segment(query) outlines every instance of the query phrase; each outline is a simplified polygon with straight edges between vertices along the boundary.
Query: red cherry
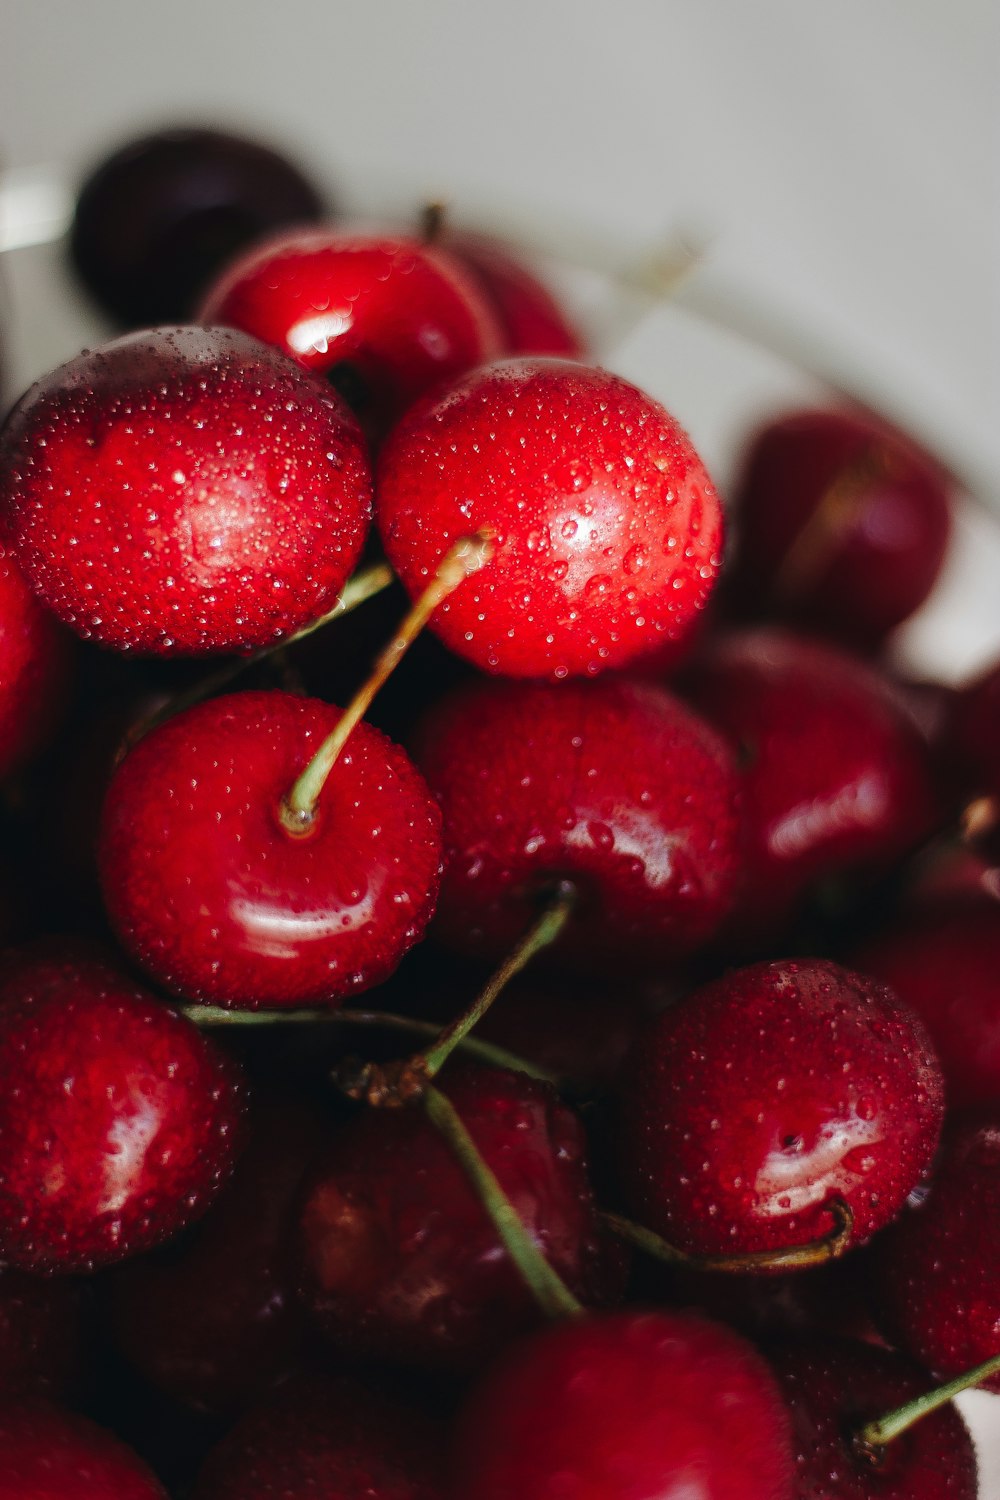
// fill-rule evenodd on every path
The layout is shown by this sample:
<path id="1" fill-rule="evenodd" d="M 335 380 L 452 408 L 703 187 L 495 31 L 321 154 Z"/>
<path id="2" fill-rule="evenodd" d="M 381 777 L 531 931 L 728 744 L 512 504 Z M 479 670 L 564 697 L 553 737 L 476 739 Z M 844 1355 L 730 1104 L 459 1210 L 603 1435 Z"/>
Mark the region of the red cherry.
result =
<path id="1" fill-rule="evenodd" d="M 402 750 L 364 722 L 356 726 L 321 795 L 309 834 L 294 836 L 282 825 L 281 806 L 297 777 L 342 715 L 335 706 L 278 692 L 247 692 L 203 702 L 154 729 L 125 757 L 111 784 L 103 813 L 99 860 L 107 911 L 125 947 L 163 984 L 182 995 L 235 1007 L 330 1005 L 387 977 L 421 934 L 433 910 L 441 861 L 439 814 L 426 787 Z"/>
<path id="2" fill-rule="evenodd" d="M 623 665 L 688 630 L 708 597 L 721 562 L 722 522 L 718 499 L 703 465 L 682 430 L 659 404 L 616 375 L 558 360 L 520 359 L 476 370 L 440 397 L 430 397 L 406 415 L 382 450 L 378 478 L 378 521 L 387 556 L 412 596 L 423 590 L 450 545 L 473 531 L 494 536 L 493 560 L 435 611 L 432 627 L 452 650 L 492 673 L 562 678 Z"/>
<path id="3" fill-rule="evenodd" d="M 622 1172 L 636 1217 L 676 1246 L 695 1255 L 736 1255 L 809 1243 L 830 1233 L 835 1224 L 828 1206 L 838 1198 L 854 1215 L 852 1243 L 864 1242 L 895 1217 L 932 1163 L 943 1116 L 943 1080 L 923 1023 L 879 983 L 822 959 L 756 964 L 717 980 L 669 1008 L 641 1035 L 623 1081 Z"/>
<path id="4" fill-rule="evenodd" d="M 742 756 L 747 870 L 733 925 L 741 937 L 760 942 L 781 928 L 805 893 L 822 879 L 847 872 L 888 869 L 933 829 L 936 813 L 926 747 L 911 722 L 899 711 L 882 679 L 857 660 L 832 647 L 772 630 L 757 630 L 721 637 L 699 658 L 691 695 L 704 714 L 738 746 Z"/>
<path id="5" fill-rule="evenodd" d="M 948 739 L 960 789 L 966 800 L 981 797 L 993 800 L 981 819 L 967 819 L 969 840 L 981 847 L 983 855 L 995 864 L 1000 864 L 1000 663 L 998 663 L 955 697 Z"/>
<path id="6" fill-rule="evenodd" d="M 454 1500 L 645 1500 L 689 1500 L 793 1500 L 788 1416 L 775 1382 L 763 1359 L 736 1333 L 689 1314 L 632 1311 L 553 1324 L 514 1348 L 478 1388 L 461 1418 L 456 1441 Z"/>
<path id="7" fill-rule="evenodd" d="M 505 350 L 511 354 L 542 354 L 574 359 L 584 356 L 584 344 L 548 288 L 517 259 L 502 242 L 490 236 L 471 233 L 447 234 L 445 245 L 468 268 L 494 312 L 503 332 Z"/>
<path id="8" fill-rule="evenodd" d="M 70 664 L 69 640 L 53 617 L 38 604 L 12 555 L 0 546 L 0 779 L 19 768 L 47 739 L 64 705 L 68 684 Z"/>
<path id="9" fill-rule="evenodd" d="M 338 1350 L 366 1358 L 460 1370 L 473 1366 L 521 1330 L 537 1324 L 541 1315 L 521 1276 L 501 1249 L 498 1235 L 450 1147 L 419 1109 L 367 1110 L 340 1130 L 305 1192 L 300 1219 L 304 1293 L 315 1317 Z M 600 1235 L 586 1169 L 584 1132 L 579 1120 L 548 1086 L 518 1073 L 450 1065 L 441 1085 L 533 1238 L 574 1293 L 590 1303 L 612 1299 L 619 1262 L 611 1263 Z"/>
<path id="10" fill-rule="evenodd" d="M 796 1500 L 973 1500 L 978 1494 L 975 1450 L 963 1420 L 952 1403 L 930 1414 L 884 1446 L 876 1456 L 864 1456 L 852 1445 L 851 1436 L 867 1423 L 884 1416 L 930 1390 L 934 1383 L 927 1373 L 892 1351 L 833 1338 L 798 1342 L 769 1350 L 769 1358 L 791 1411 L 797 1477 Z"/>
<path id="11" fill-rule="evenodd" d="M 817 412 L 798 413 L 770 424 L 756 440 L 735 493 L 740 542 L 731 581 L 735 595 L 753 614 L 771 613 L 860 647 L 876 647 L 892 629 L 912 615 L 932 591 L 947 549 L 952 521 L 949 485 L 939 468 L 900 434 L 862 413 Z"/>
<path id="12" fill-rule="evenodd" d="M 293 1382 L 266 1405 L 249 1413 L 209 1456 L 199 1476 L 193 1500 L 278 1500 L 278 1496 L 325 1500 L 444 1500 L 440 1453 L 441 1437 L 434 1422 L 348 1381 L 311 1379 Z"/>
<path id="13" fill-rule="evenodd" d="M 242 329 L 285 353 L 309 371 L 329 375 L 377 431 L 384 431 L 415 399 L 500 352 L 503 340 L 492 310 L 461 262 L 443 249 L 402 238 L 363 235 L 319 228 L 282 234 L 257 247 L 226 270 L 207 294 L 199 321 Z"/>
<path id="14" fill-rule="evenodd" d="M 44 1402 L 17 1402 L 0 1407 L 0 1500 L 167 1500 L 166 1492 L 139 1457 L 108 1432 L 83 1417 Z"/>
<path id="15" fill-rule="evenodd" d="M 1000 1213 L 1000 1124 L 994 1111 L 991 1116 L 961 1122 L 950 1128 L 927 1200 L 903 1216 L 877 1245 L 879 1309 L 898 1344 L 942 1378 L 957 1376 L 1000 1353 L 1000 1239 L 996 1233 Z M 1000 1376 L 994 1376 L 983 1388 L 1000 1393 Z"/>
<path id="16" fill-rule="evenodd" d="M 613 968 L 650 967 L 699 945 L 713 932 L 729 909 L 738 875 L 737 773 L 722 740 L 694 713 L 662 689 L 643 683 L 610 679 L 560 685 L 474 683 L 435 709 L 425 722 L 417 759 L 442 807 L 447 858 L 436 931 L 450 946 L 495 956 L 507 952 L 528 927 L 544 892 L 565 879 L 579 888 L 578 909 L 555 951 L 568 964 Z"/>
<path id="17" fill-rule="evenodd" d="M 27 1271 L 81 1271 L 109 1264 L 162 1242 L 204 1212 L 228 1176 L 241 1141 L 244 1092 L 239 1071 L 189 1022 L 99 962 L 40 960 L 35 969 L 26 959 L 4 979 L 0 996 L 0 1256 L 9 1264 Z"/>
<path id="18" fill-rule="evenodd" d="M 79 1287 L 67 1278 L 43 1278 L 5 1269 L 0 1274 L 0 1393 L 6 1398 L 20 1397 L 30 1393 L 61 1394 L 79 1383 L 83 1362 L 83 1315 Z"/>
<path id="19" fill-rule="evenodd" d="M 331 609 L 361 550 L 370 513 L 370 481 L 359 428 L 339 398 L 254 339 L 224 330 L 172 329 L 132 334 L 71 360 L 29 391 L 9 417 L 1 443 L 0 498 L 20 562 L 39 598 L 79 634 L 120 650 L 175 655 L 246 650 L 273 643 Z"/>

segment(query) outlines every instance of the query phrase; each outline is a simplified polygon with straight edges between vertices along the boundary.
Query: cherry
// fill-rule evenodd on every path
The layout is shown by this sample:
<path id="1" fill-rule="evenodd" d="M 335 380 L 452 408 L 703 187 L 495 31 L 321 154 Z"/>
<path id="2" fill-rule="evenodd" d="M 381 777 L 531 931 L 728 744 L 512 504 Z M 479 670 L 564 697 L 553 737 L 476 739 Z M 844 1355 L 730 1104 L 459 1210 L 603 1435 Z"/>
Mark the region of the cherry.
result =
<path id="1" fill-rule="evenodd" d="M 22 960 L 3 977 L 0 1000 L 0 1258 L 26 1272 L 83 1271 L 118 1261 L 167 1239 L 206 1210 L 230 1172 L 241 1141 L 244 1092 L 238 1069 L 187 1021 L 96 959 Z"/>
<path id="2" fill-rule="evenodd" d="M 98 863 L 109 916 L 125 946 L 161 984 L 187 997 L 238 1007 L 330 1005 L 387 977 L 421 934 L 433 910 L 441 861 L 440 820 L 434 801 L 403 751 L 365 723 L 357 724 L 319 799 L 312 825 L 295 834 L 283 822 L 284 801 L 310 757 L 341 718 L 339 708 L 275 691 L 233 694 L 198 704 L 151 731 L 125 758 L 111 783 L 103 814 Z"/>
<path id="3" fill-rule="evenodd" d="M 235 327 L 264 340 L 312 372 L 327 375 L 357 409 L 368 429 L 380 436 L 416 398 L 500 352 L 503 339 L 490 306 L 461 262 L 443 249 L 407 239 L 317 228 L 277 235 L 229 267 L 209 290 L 200 312 L 200 322 Z"/>
<path id="4" fill-rule="evenodd" d="M 490 304 L 503 332 L 505 350 L 511 354 L 544 354 L 573 359 L 582 357 L 585 351 L 581 336 L 571 325 L 550 290 L 516 258 L 502 242 L 491 236 L 467 233 L 448 233 L 443 243 L 471 272 L 486 299 Z"/>
<path id="5" fill-rule="evenodd" d="M 0 1393 L 5 1399 L 31 1394 L 59 1395 L 78 1384 L 84 1361 L 84 1319 L 79 1286 L 68 1278 L 43 1278 L 5 1269 L 0 1274 Z"/>
<path id="6" fill-rule="evenodd" d="M 1000 1124 L 994 1113 L 951 1125 L 927 1200 L 903 1216 L 877 1245 L 879 1310 L 900 1346 L 941 1377 L 955 1376 L 1000 1353 L 1000 1241 L 995 1230 L 1000 1212 Z M 984 1387 L 1000 1394 L 1000 1376 L 994 1376 Z"/>
<path id="7" fill-rule="evenodd" d="M 435 930 L 442 940 L 464 952 L 503 955 L 524 932 L 542 895 L 564 880 L 578 888 L 578 909 L 553 954 L 572 966 L 653 967 L 704 942 L 728 912 L 738 875 L 737 773 L 721 739 L 689 709 L 662 689 L 646 683 L 609 679 L 561 685 L 474 683 L 430 712 L 418 742 L 418 762 L 442 806 L 447 860 Z"/>
<path id="8" fill-rule="evenodd" d="M 894 1352 L 842 1339 L 804 1340 L 769 1349 L 769 1357 L 791 1411 L 797 1477 L 796 1500 L 977 1500 L 977 1465 L 972 1440 L 958 1411 L 952 1403 L 929 1415 L 875 1453 L 866 1454 L 851 1439 L 868 1422 L 928 1391 L 932 1383 L 926 1372 Z"/>
<path id="9" fill-rule="evenodd" d="M 639 1040 L 622 1082 L 621 1172 L 636 1218 L 682 1250 L 697 1255 L 738 1255 L 804 1244 L 828 1235 L 835 1224 L 829 1206 L 837 1199 L 853 1214 L 852 1243 L 862 1243 L 895 1218 L 932 1163 L 943 1116 L 943 1080 L 923 1024 L 883 985 L 822 959 L 760 963 L 732 973 L 696 991 L 655 1019 Z"/>
<path id="10" fill-rule="evenodd" d="M 734 597 L 751 613 L 775 615 L 859 647 L 874 648 L 925 601 L 936 581 L 947 549 L 951 526 L 950 486 L 939 468 L 900 434 L 865 414 L 815 411 L 795 414 L 769 424 L 755 441 L 735 493 L 740 542 L 731 579 Z"/>
<path id="11" fill-rule="evenodd" d="M 279 1496 L 342 1500 L 445 1500 L 440 1455 L 441 1437 L 434 1422 L 346 1380 L 315 1379 L 294 1381 L 265 1406 L 252 1411 L 210 1454 L 200 1474 L 192 1500 L 275 1500 Z"/>
<path id="12" fill-rule="evenodd" d="M 369 517 L 369 478 L 360 431 L 339 399 L 264 345 L 237 332 L 191 328 L 136 333 L 79 356 L 33 387 L 13 410 L 0 441 L 0 501 L 20 562 L 39 598 L 79 634 L 116 649 L 172 656 L 243 650 L 274 643 L 332 608 L 360 553 Z"/>
<path id="13" fill-rule="evenodd" d="M 70 673 L 69 640 L 53 617 L 36 600 L 12 555 L 0 546 L 0 779 L 19 768 L 48 738 L 64 705 Z"/>
<path id="14" fill-rule="evenodd" d="M 340 1129 L 304 1193 L 300 1219 L 304 1294 L 321 1327 L 340 1351 L 368 1358 L 449 1369 L 472 1367 L 541 1316 L 529 1290 L 499 1244 L 498 1235 L 452 1151 L 423 1113 L 413 1107 L 402 1110 L 368 1110 Z M 537 1245 L 574 1293 L 590 1303 L 613 1298 L 620 1262 L 613 1263 L 600 1235 L 587 1174 L 583 1125 L 547 1084 L 505 1070 L 450 1064 L 442 1088 Z"/>
<path id="15" fill-rule="evenodd" d="M 957 1110 L 1000 1105 L 1000 1008 L 997 985 L 1000 972 L 1000 903 L 982 894 L 977 898 L 954 898 L 934 904 L 927 901 L 861 948 L 854 956 L 856 966 L 887 984 L 924 1020 L 941 1061 L 945 1077 L 949 1106 Z"/>
<path id="16" fill-rule="evenodd" d="M 1000 663 L 997 663 L 955 697 L 948 737 L 948 743 L 961 789 L 966 795 L 984 799 L 979 808 L 971 808 L 972 817 L 967 817 L 967 833 L 971 841 L 982 845 L 984 856 L 1000 865 Z"/>
<path id="17" fill-rule="evenodd" d="M 118 149 L 91 172 L 80 191 L 70 238 L 70 253 L 75 267 L 91 295 L 122 324 L 136 326 L 187 320 L 193 311 L 194 300 L 213 275 L 239 250 L 260 236 L 279 227 L 318 219 L 324 209 L 317 192 L 296 167 L 270 148 L 227 132 L 195 128 L 173 128 L 148 134 Z"/>
<path id="18" fill-rule="evenodd" d="M 775 630 L 761 629 L 727 635 L 708 646 L 698 661 L 690 692 L 701 711 L 738 746 L 742 758 L 747 869 L 732 929 L 744 940 L 757 944 L 780 929 L 809 890 L 822 880 L 853 872 L 886 870 L 933 829 L 936 813 L 926 747 L 911 722 L 898 710 L 881 678 L 863 664 L 835 648 Z"/>
<path id="19" fill-rule="evenodd" d="M 477 1388 L 460 1420 L 456 1441 L 454 1500 L 637 1500 L 646 1496 L 666 1500 L 791 1500 L 793 1492 L 788 1416 L 774 1380 L 762 1358 L 739 1335 L 688 1313 L 629 1311 L 553 1324 L 513 1348 Z"/>
<path id="20" fill-rule="evenodd" d="M 475 529 L 493 535 L 495 552 L 489 565 L 436 612 L 432 626 L 451 650 L 492 673 L 560 678 L 624 665 L 669 640 L 682 639 L 706 602 L 721 563 L 722 521 L 718 499 L 700 459 L 674 419 L 656 402 L 616 375 L 559 360 L 517 358 L 474 371 L 441 396 L 429 397 L 408 413 L 383 447 L 378 472 L 378 523 L 388 558 L 411 595 L 421 591 L 451 542 Z"/>
<path id="21" fill-rule="evenodd" d="M 0 1500 L 166 1500 L 166 1492 L 140 1458 L 110 1433 L 85 1418 L 42 1401 L 23 1401 L 0 1406 Z"/>

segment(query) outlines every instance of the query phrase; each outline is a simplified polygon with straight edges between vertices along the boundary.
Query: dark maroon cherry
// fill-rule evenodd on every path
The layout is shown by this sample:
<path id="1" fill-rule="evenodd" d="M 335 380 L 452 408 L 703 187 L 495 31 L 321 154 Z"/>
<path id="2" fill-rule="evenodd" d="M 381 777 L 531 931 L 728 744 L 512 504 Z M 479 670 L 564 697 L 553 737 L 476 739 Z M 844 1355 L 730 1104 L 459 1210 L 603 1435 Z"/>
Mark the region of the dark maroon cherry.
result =
<path id="1" fill-rule="evenodd" d="M 967 831 L 971 841 L 981 846 L 986 857 L 994 864 L 1000 864 L 1000 662 L 956 696 L 949 733 L 949 747 L 955 764 L 960 792 L 965 804 L 982 798 L 980 807 L 968 809 L 973 816 L 966 816 Z"/>
<path id="2" fill-rule="evenodd" d="M 30 390 L 11 413 L 0 439 L 0 508 L 20 563 L 38 597 L 80 635 L 118 649 L 166 656 L 241 651 L 274 643 L 331 609 L 362 550 L 370 513 L 370 478 L 360 429 L 340 399 L 263 344 L 233 331 L 186 328 L 135 333 L 72 359 Z"/>
<path id="3" fill-rule="evenodd" d="M 173 128 L 146 135 L 120 148 L 93 169 L 81 189 L 70 238 L 70 252 L 76 268 L 91 295 L 118 321 L 131 326 L 186 321 L 192 314 L 196 297 L 226 261 L 256 238 L 277 228 L 319 219 L 324 207 L 314 187 L 295 166 L 267 146 L 226 132 L 196 128 Z"/>
<path id="4" fill-rule="evenodd" d="M 167 1500 L 166 1492 L 140 1458 L 109 1432 L 81 1416 L 41 1401 L 22 1401 L 0 1406 L 0 1500 Z"/>
<path id="5" fill-rule="evenodd" d="M 30 1394 L 63 1395 L 79 1384 L 84 1365 L 84 1316 L 79 1285 L 68 1278 L 40 1277 L 6 1269 L 0 1272 L 0 1394 L 5 1400 Z"/>
<path id="6" fill-rule="evenodd" d="M 304 1295 L 320 1325 L 338 1350 L 369 1358 L 443 1368 L 472 1367 L 541 1316 L 521 1276 L 503 1252 L 493 1226 L 452 1151 L 419 1108 L 363 1112 L 339 1132 L 306 1189 L 300 1217 Z M 587 1175 L 583 1125 L 549 1086 L 504 1070 L 450 1065 L 440 1084 L 539 1247 L 576 1295 L 589 1303 L 612 1300 L 619 1266 L 611 1261 L 601 1237 Z"/>
<path id="7" fill-rule="evenodd" d="M 445 236 L 444 245 L 467 266 L 493 309 L 503 333 L 505 351 L 511 354 L 543 354 L 573 359 L 583 357 L 585 350 L 581 336 L 572 326 L 550 290 L 502 242 L 491 236 L 471 233 L 456 233 Z"/>
<path id="8" fill-rule="evenodd" d="M 747 612 L 781 617 L 859 647 L 876 647 L 892 629 L 912 615 L 930 593 L 946 553 L 951 527 L 951 491 L 942 471 L 903 436 L 863 413 L 799 412 L 770 424 L 756 440 L 735 493 L 740 542 L 732 577 L 733 592 Z"/>
<path id="9" fill-rule="evenodd" d="M 722 518 L 719 501 L 704 466 L 684 432 L 665 409 L 633 385 L 605 371 L 554 359 L 509 359 L 474 371 L 442 394 L 430 396 L 407 413 L 382 449 L 378 473 L 378 524 L 387 556 L 412 597 L 422 592 L 451 545 L 471 532 L 483 531 L 493 538 L 493 558 L 434 613 L 431 626 L 450 649 L 490 673 L 522 677 L 589 675 L 627 664 L 689 633 L 708 599 L 721 564 Z"/>
<path id="10" fill-rule="evenodd" d="M 70 672 L 70 640 L 52 615 L 39 604 L 11 553 L 0 546 L 0 779 L 19 768 L 48 738 L 64 706 Z"/>
<path id="11" fill-rule="evenodd" d="M 665 1010 L 641 1036 L 622 1081 L 621 1169 L 635 1217 L 681 1249 L 697 1255 L 736 1255 L 806 1244 L 832 1232 L 831 1204 L 837 1199 L 853 1213 L 852 1242 L 861 1244 L 895 1218 L 932 1163 L 943 1116 L 943 1076 L 923 1024 L 883 985 L 824 960 L 787 960 L 737 970 Z"/>
<path id="12" fill-rule="evenodd" d="M 97 961 L 39 960 L 36 967 L 25 961 L 4 978 L 0 1000 L 0 1258 L 25 1271 L 84 1271 L 115 1262 L 166 1240 L 205 1211 L 228 1176 L 243 1138 L 244 1089 L 238 1070 L 188 1021 Z"/>
<path id="13" fill-rule="evenodd" d="M 882 1417 L 932 1389 L 934 1381 L 926 1371 L 892 1351 L 839 1338 L 805 1340 L 768 1349 L 769 1358 L 791 1411 L 797 1482 L 795 1500 L 964 1500 L 977 1500 L 977 1460 L 970 1435 L 953 1403 L 925 1417 L 874 1453 L 863 1453 L 852 1440 L 865 1424 Z"/>
<path id="14" fill-rule="evenodd" d="M 344 1500 L 444 1500 L 442 1434 L 431 1420 L 347 1380 L 311 1379 L 294 1381 L 268 1402 L 247 1415 L 210 1454 L 199 1476 L 193 1500 Z"/>
<path id="15" fill-rule="evenodd" d="M 567 879 L 579 890 L 578 910 L 554 952 L 569 965 L 613 971 L 654 967 L 705 942 L 727 914 L 739 874 L 737 772 L 723 741 L 695 714 L 664 690 L 649 684 L 611 679 L 602 682 L 547 685 L 474 683 L 437 707 L 425 720 L 417 759 L 443 809 L 446 861 L 436 931 L 451 947 L 499 957 L 522 935 L 547 893 Z"/>
<path id="16" fill-rule="evenodd" d="M 433 910 L 441 862 L 440 819 L 431 795 L 403 751 L 365 723 L 358 724 L 326 783 L 309 832 L 293 835 L 282 823 L 281 808 L 296 779 L 342 715 L 331 705 L 275 691 L 234 694 L 199 704 L 151 731 L 125 758 L 111 783 L 104 810 L 99 859 L 107 910 L 124 945 L 159 982 L 185 996 L 238 1007 L 330 1005 L 387 977 L 421 934 Z"/>
<path id="17" fill-rule="evenodd" d="M 453 1500 L 689 1500 L 794 1500 L 789 1417 L 771 1371 L 749 1343 L 731 1331 L 688 1313 L 629 1311 L 556 1323 L 514 1347 L 475 1391 L 458 1425 Z"/>

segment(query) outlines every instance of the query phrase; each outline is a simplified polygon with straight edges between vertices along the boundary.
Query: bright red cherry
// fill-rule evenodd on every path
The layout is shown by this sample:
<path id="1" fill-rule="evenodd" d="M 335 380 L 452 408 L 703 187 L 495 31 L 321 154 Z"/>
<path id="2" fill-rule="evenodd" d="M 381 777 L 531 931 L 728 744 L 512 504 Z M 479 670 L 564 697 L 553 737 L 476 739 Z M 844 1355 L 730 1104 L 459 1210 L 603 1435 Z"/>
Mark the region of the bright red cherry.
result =
<path id="1" fill-rule="evenodd" d="M 168 656 L 241 651 L 274 643 L 331 608 L 361 552 L 370 515 L 370 479 L 360 429 L 339 398 L 260 342 L 230 331 L 188 328 L 136 333 L 77 357 L 32 388 L 14 409 L 0 438 L 0 504 L 21 565 L 40 599 L 80 635 L 116 649 Z"/>
<path id="2" fill-rule="evenodd" d="M 559 360 L 515 359 L 476 370 L 441 396 L 430 397 L 405 416 L 382 450 L 377 483 L 377 518 L 387 556 L 411 595 L 422 592 L 450 545 L 470 532 L 483 531 L 495 538 L 492 560 L 437 609 L 431 624 L 448 647 L 492 674 L 559 678 L 621 666 L 686 633 L 706 602 L 721 564 L 722 520 L 718 499 L 704 467 L 682 429 L 658 403 L 616 375 Z"/>
<path id="3" fill-rule="evenodd" d="M 517 1333 L 539 1322 L 540 1313 L 522 1278 L 503 1251 L 497 1233 L 451 1149 L 418 1107 L 365 1111 L 339 1131 L 304 1193 L 300 1219 L 304 1294 L 316 1319 L 337 1349 L 363 1358 L 450 1369 L 474 1367 Z M 550 1087 L 519 1073 L 450 1065 L 441 1085 L 536 1243 L 576 1295 L 589 1303 L 613 1300 L 620 1263 L 611 1259 L 600 1234 L 587 1173 L 585 1136 L 581 1122 Z"/>
<path id="4" fill-rule="evenodd" d="M 502 242 L 490 236 L 471 233 L 448 233 L 443 243 L 470 271 L 493 309 L 503 331 L 505 351 L 511 354 L 543 354 L 573 359 L 582 357 L 585 351 L 581 336 L 571 325 L 552 293 Z"/>
<path id="5" fill-rule="evenodd" d="M 110 1433 L 85 1418 L 45 1402 L 27 1401 L 0 1406 L 0 1500 L 167 1500 L 166 1492 L 140 1458 Z"/>
<path id="6" fill-rule="evenodd" d="M 503 349 L 502 336 L 491 307 L 460 260 L 445 249 L 406 239 L 317 228 L 282 234 L 258 246 L 225 270 L 202 304 L 200 322 L 238 327 L 274 346 L 306 369 L 330 377 L 359 412 L 366 426 L 380 434 L 422 394 L 454 379 Z"/>
<path id="7" fill-rule="evenodd" d="M 882 679 L 858 660 L 830 646 L 774 630 L 754 630 L 720 638 L 699 657 L 690 692 L 701 711 L 738 746 L 742 758 L 747 869 L 733 924 L 742 938 L 759 943 L 779 929 L 816 882 L 831 876 L 888 869 L 933 829 L 936 813 L 926 746 L 910 720 L 898 709 Z"/>
<path id="8" fill-rule="evenodd" d="M 64 706 L 70 670 L 69 640 L 55 619 L 36 600 L 12 555 L 0 546 L 0 779 L 14 771 L 44 743 Z"/>
<path id="9" fill-rule="evenodd" d="M 951 529 L 951 491 L 942 470 L 901 435 L 861 412 L 815 412 L 798 413 L 770 424 L 755 441 L 736 491 L 739 546 L 732 577 L 734 595 L 751 613 L 778 616 L 858 647 L 875 647 L 928 597 L 944 560 Z"/>
<path id="10" fill-rule="evenodd" d="M 313 1500 L 444 1500 L 442 1436 L 433 1421 L 349 1381 L 312 1379 L 293 1382 L 267 1404 L 249 1413 L 210 1454 L 200 1474 L 192 1500 Z"/>
<path id="11" fill-rule="evenodd" d="M 690 1314 L 633 1311 L 556 1323 L 518 1345 L 487 1375 L 460 1419 L 456 1443 L 453 1500 L 624 1500 L 791 1500 L 794 1494 L 788 1415 L 774 1379 L 763 1359 L 738 1334 Z"/>
<path id="12" fill-rule="evenodd" d="M 88 1271 L 138 1253 L 169 1238 L 205 1211 L 230 1173 L 242 1139 L 244 1089 L 238 1069 L 188 1021 L 97 961 L 69 960 L 18 964 L 0 990 L 0 1258 L 20 1270 L 48 1272 Z"/>
<path id="13" fill-rule="evenodd" d="M 575 967 L 648 968 L 699 945 L 716 929 L 729 910 L 739 873 L 738 777 L 730 753 L 712 729 L 665 690 L 646 683 L 609 680 L 558 685 L 473 683 L 427 715 L 417 759 L 442 807 L 447 858 L 436 931 L 452 947 L 479 954 L 501 955 L 524 933 L 545 894 L 563 880 L 578 890 L 578 907 L 554 954 Z"/>
<path id="14" fill-rule="evenodd" d="M 932 1163 L 943 1118 L 942 1074 L 923 1024 L 883 985 L 824 960 L 788 960 L 739 969 L 689 995 L 656 1018 L 638 1042 L 622 1081 L 621 1168 L 635 1217 L 681 1249 L 696 1255 L 735 1255 L 807 1244 L 830 1233 L 835 1224 L 829 1205 L 839 1199 L 853 1214 L 852 1243 L 862 1243 L 895 1218 Z"/>
<path id="15" fill-rule="evenodd" d="M 282 823 L 281 807 L 295 780 L 342 715 L 336 706 L 275 691 L 234 694 L 199 704 L 154 729 L 125 757 L 110 786 L 103 815 L 99 862 L 108 913 L 124 945 L 160 983 L 185 996 L 237 1007 L 330 1005 L 387 977 L 421 934 L 433 910 L 441 861 L 440 817 L 431 795 L 403 751 L 365 723 L 357 725 L 324 788 L 311 827 L 305 834 L 291 834 Z"/>
<path id="16" fill-rule="evenodd" d="M 852 1444 L 852 1437 L 867 1423 L 883 1417 L 933 1388 L 933 1379 L 924 1370 L 890 1350 L 839 1338 L 804 1340 L 769 1349 L 769 1358 L 791 1412 L 797 1481 L 795 1500 L 956 1500 L 977 1500 L 977 1460 L 970 1435 L 953 1403 L 923 1418 L 875 1453 L 866 1455 Z"/>

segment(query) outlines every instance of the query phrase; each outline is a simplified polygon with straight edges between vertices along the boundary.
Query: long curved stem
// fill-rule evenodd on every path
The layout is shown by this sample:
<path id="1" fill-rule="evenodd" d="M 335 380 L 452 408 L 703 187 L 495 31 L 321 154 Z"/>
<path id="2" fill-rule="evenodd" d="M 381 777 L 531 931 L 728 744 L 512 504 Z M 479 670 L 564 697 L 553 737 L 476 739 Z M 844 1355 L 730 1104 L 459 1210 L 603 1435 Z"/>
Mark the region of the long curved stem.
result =
<path id="1" fill-rule="evenodd" d="M 818 1265 L 840 1256 L 850 1247 L 853 1231 L 853 1215 L 847 1205 L 837 1199 L 827 1206 L 836 1221 L 834 1229 L 820 1239 L 800 1245 L 769 1252 L 753 1252 L 731 1256 L 694 1256 L 674 1246 L 653 1231 L 615 1213 L 601 1213 L 601 1220 L 611 1232 L 659 1261 L 693 1270 L 734 1274 L 764 1270 L 801 1269 Z"/>

